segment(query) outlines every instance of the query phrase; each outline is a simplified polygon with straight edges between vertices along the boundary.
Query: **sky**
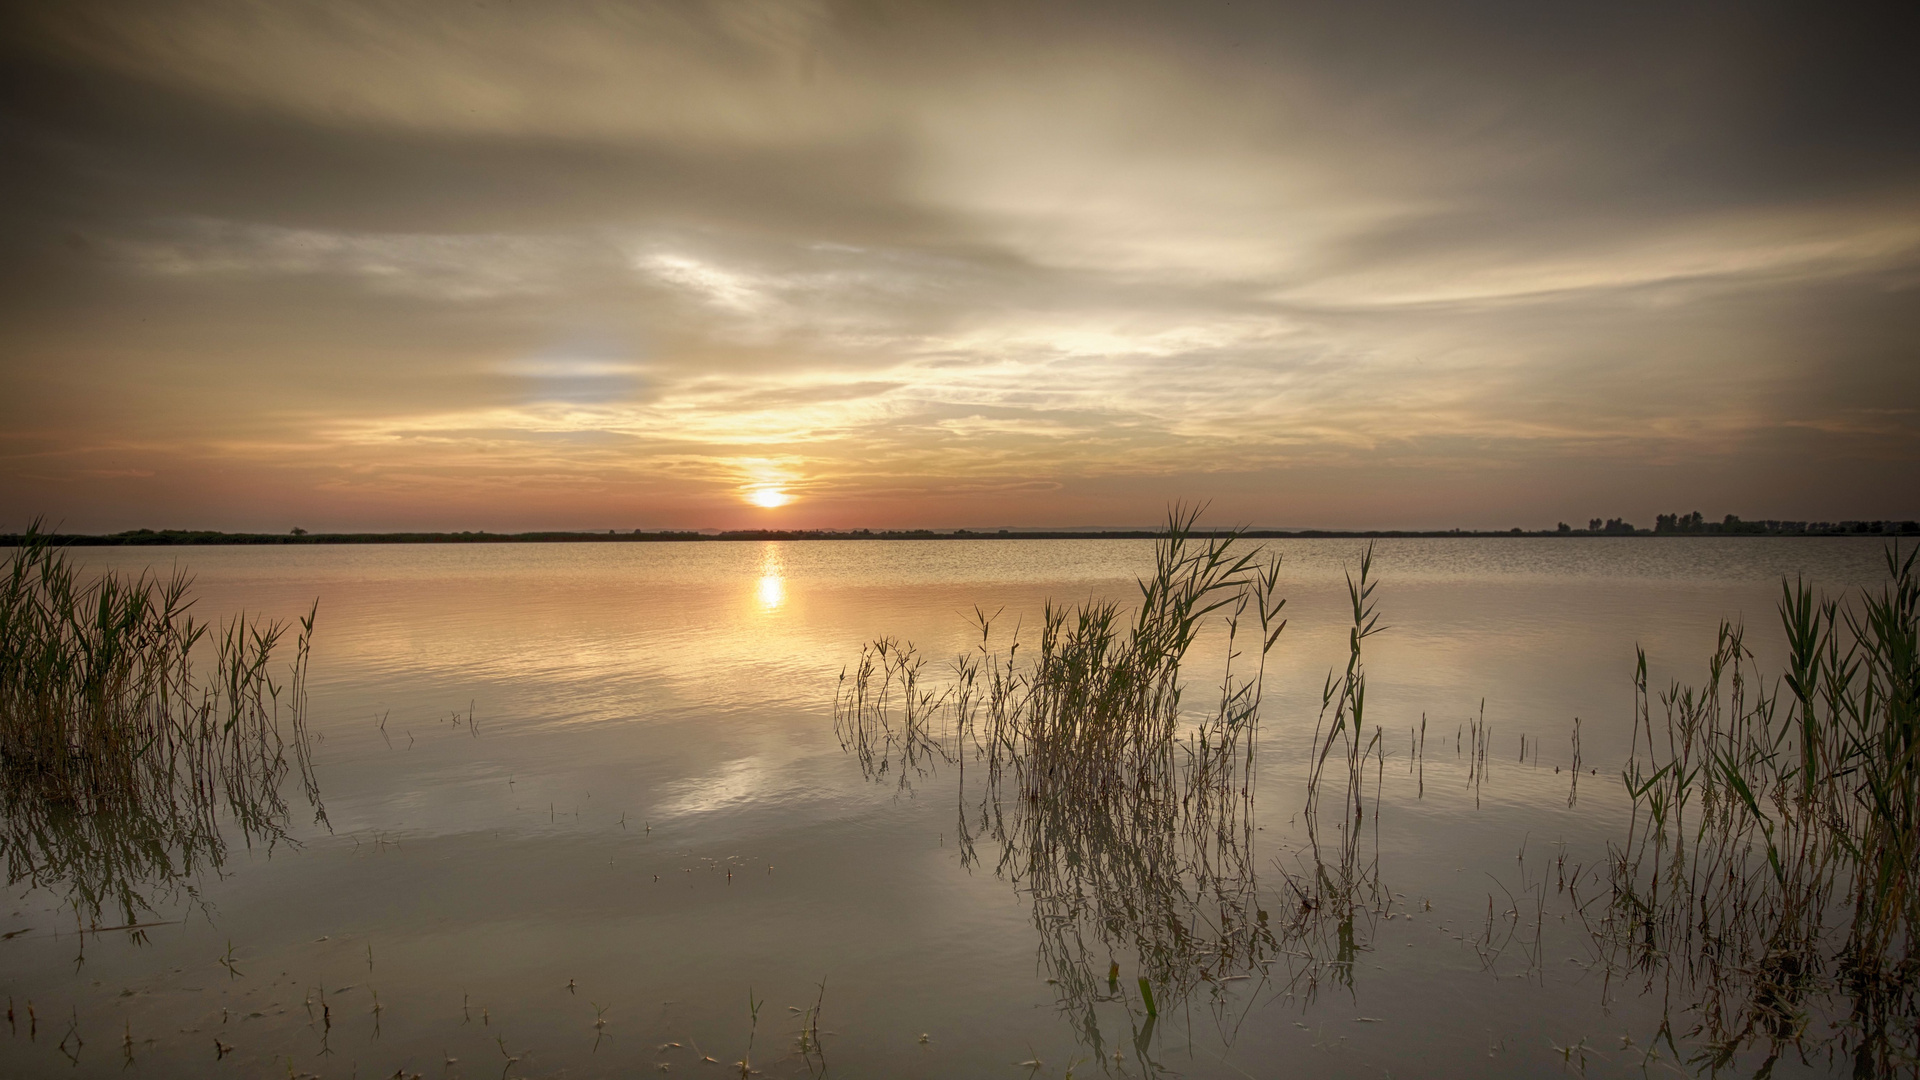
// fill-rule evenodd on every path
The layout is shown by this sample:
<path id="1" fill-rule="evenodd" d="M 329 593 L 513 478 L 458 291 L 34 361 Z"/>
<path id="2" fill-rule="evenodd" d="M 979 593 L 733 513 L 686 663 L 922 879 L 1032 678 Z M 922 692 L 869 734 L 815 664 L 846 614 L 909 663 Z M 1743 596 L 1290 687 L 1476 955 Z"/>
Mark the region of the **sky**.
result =
<path id="1" fill-rule="evenodd" d="M 1176 500 L 1209 503 L 1208 521 L 1279 528 L 1530 528 L 1669 512 L 1822 520 L 1920 517 L 1920 83 L 1914 27 L 1875 21 L 1873 5 L 1497 3 L 657 3 L 72 2 L 0 8 L 0 530 L 42 515 L 72 531 L 1115 526 L 1151 524 Z"/>

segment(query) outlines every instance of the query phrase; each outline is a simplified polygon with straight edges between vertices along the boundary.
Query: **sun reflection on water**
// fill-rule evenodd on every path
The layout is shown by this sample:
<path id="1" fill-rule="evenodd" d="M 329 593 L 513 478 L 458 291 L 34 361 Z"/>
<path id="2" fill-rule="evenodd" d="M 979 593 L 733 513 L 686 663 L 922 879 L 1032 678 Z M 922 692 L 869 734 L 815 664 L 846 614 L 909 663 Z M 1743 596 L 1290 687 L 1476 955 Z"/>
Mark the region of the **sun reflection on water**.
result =
<path id="1" fill-rule="evenodd" d="M 762 609 L 768 611 L 778 609 L 785 603 L 787 590 L 784 575 L 784 564 L 777 545 L 770 543 L 764 547 L 760 576 L 757 587 L 757 596 Z"/>

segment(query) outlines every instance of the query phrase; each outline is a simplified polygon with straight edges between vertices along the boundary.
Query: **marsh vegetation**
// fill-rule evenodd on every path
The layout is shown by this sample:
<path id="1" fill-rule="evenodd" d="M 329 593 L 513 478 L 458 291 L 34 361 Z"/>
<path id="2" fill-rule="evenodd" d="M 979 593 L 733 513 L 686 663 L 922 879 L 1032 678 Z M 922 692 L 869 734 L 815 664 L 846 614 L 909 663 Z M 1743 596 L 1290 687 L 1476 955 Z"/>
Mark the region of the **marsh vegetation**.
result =
<path id="1" fill-rule="evenodd" d="M 305 723 L 306 675 L 316 608 L 299 621 L 290 662 L 274 662 L 292 626 L 238 616 L 215 626 L 195 620 L 191 578 L 183 570 L 166 577 L 105 573 L 83 578 L 64 552 L 33 530 L 0 568 L 0 817 L 9 883 L 64 890 L 82 929 L 96 928 L 105 917 L 136 929 L 162 899 L 193 892 L 194 878 L 221 870 L 232 837 L 248 845 L 286 842 L 288 775 L 296 772 L 311 811 L 324 821 Z"/>
<path id="2" fill-rule="evenodd" d="M 1788 648 L 1787 670 L 1774 681 L 1755 674 L 1741 627 L 1723 623 L 1704 684 L 1649 691 L 1644 652 L 1636 669 L 1635 747 L 1622 775 L 1635 809 L 1628 835 L 1609 849 L 1610 901 L 1595 927 L 1611 964 L 1647 991 L 1671 988 L 1683 1001 L 1681 1032 L 1704 1047 L 1687 1057 L 1717 1070 L 1750 1044 L 1764 1048 L 1766 1072 L 1787 1051 L 1849 1055 L 1856 1076 L 1916 1070 L 1920 983 L 1920 649 L 1920 587 L 1913 554 L 1888 549 L 1886 585 L 1842 601 L 1818 596 L 1806 582 L 1783 583 L 1779 613 Z"/>
<path id="3" fill-rule="evenodd" d="M 911 645 L 885 638 L 872 643 L 840 678 L 835 729 L 869 777 L 907 785 L 943 766 L 958 772 L 956 831 L 963 865 L 978 865 L 980 840 L 993 843 L 992 870 L 1030 898 L 1041 966 L 1088 1049 L 1105 1064 L 1113 1051 L 1099 1019 L 1104 1005 L 1125 1023 L 1133 1053 L 1148 1064 L 1158 1017 L 1199 999 L 1225 1028 L 1237 1027 L 1252 999 L 1222 992 L 1240 980 L 1311 995 L 1324 977 L 1347 983 L 1369 919 L 1391 901 L 1378 884 L 1377 852 L 1365 850 L 1367 772 L 1382 761 L 1379 731 L 1366 732 L 1363 642 L 1379 630 L 1369 551 L 1347 583 L 1353 614 L 1346 670 L 1327 676 L 1305 811 L 1309 841 L 1293 867 L 1274 866 L 1285 891 L 1262 890 L 1254 835 L 1255 753 L 1268 656 L 1286 628 L 1280 558 L 1232 535 L 1195 537 L 1193 510 L 1174 510 L 1131 614 L 1116 601 L 1045 607 L 1036 648 L 1024 655 L 1018 629 L 997 642 L 994 617 L 975 609 L 980 641 L 930 684 L 928 659 Z M 1181 670 L 1209 615 L 1223 623 L 1218 688 L 1200 703 L 1189 703 Z"/>
<path id="4" fill-rule="evenodd" d="M 1029 898 L 1043 968 L 1088 1049 L 1108 1060 L 1098 1005 L 1114 1006 L 1144 1063 L 1160 1010 L 1204 999 L 1229 1033 L 1249 1005 L 1220 991 L 1240 978 L 1285 997 L 1311 999 L 1326 978 L 1351 990 L 1353 966 L 1396 897 L 1381 884 L 1378 824 L 1387 753 L 1382 725 L 1368 725 L 1365 641 L 1382 630 L 1370 546 L 1346 578 L 1348 660 L 1326 677 L 1304 777 L 1303 843 L 1262 883 L 1254 855 L 1255 754 L 1266 661 L 1284 629 L 1279 557 L 1236 548 L 1236 537 L 1194 539 L 1192 515 L 1175 512 L 1131 617 L 1115 603 L 1046 607 L 1035 650 L 1023 656 L 1018 632 L 996 645 L 994 619 L 975 609 L 980 644 L 937 670 L 911 643 L 877 639 L 841 677 L 835 729 L 868 776 L 907 786 L 947 766 L 959 773 L 958 837 L 968 866 L 982 837 L 997 846 L 992 869 Z M 1784 1053 L 1874 1076 L 1915 1072 L 1920 993 L 1920 636 L 1920 587 L 1913 555 L 1887 551 L 1888 584 L 1846 602 L 1817 597 L 1806 582 L 1784 583 L 1779 613 L 1789 648 L 1788 672 L 1771 684 L 1756 675 L 1741 627 L 1723 622 L 1704 686 L 1649 691 L 1645 652 L 1636 667 L 1632 746 L 1620 776 L 1633 807 L 1626 835 L 1608 843 L 1601 870 L 1560 856 L 1537 884 L 1489 900 L 1486 927 L 1473 944 L 1489 970 L 1514 945 L 1537 977 L 1551 897 L 1557 893 L 1591 938 L 1608 997 L 1625 984 L 1669 1003 L 1654 1039 L 1691 1067 L 1717 1074 L 1753 1050 L 1767 1075 Z M 1180 667 L 1208 614 L 1223 618 L 1226 655 L 1217 698 L 1184 707 Z M 1466 780 L 1477 802 L 1492 735 L 1482 715 L 1463 724 Z M 1424 793 L 1425 719 L 1408 734 L 1408 766 Z M 1578 802 L 1583 765 L 1575 720 L 1566 804 Z"/>

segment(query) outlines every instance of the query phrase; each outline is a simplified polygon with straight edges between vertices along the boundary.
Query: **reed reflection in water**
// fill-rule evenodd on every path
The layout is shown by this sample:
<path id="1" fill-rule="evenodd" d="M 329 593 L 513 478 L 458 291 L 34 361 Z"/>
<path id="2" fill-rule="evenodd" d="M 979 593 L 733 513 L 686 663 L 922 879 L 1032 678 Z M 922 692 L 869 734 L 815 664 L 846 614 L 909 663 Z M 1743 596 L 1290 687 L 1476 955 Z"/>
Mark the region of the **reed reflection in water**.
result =
<path id="1" fill-rule="evenodd" d="M 1279 557 L 1235 551 L 1235 537 L 1194 540 L 1191 517 L 1176 513 L 1157 548 L 1154 575 L 1139 582 L 1141 602 L 1130 627 L 1117 603 L 1045 608 L 1037 649 L 1023 658 L 1017 629 L 1003 647 L 995 641 L 993 617 L 975 609 L 980 643 L 952 661 L 950 680 L 929 687 L 926 658 L 911 645 L 884 638 L 869 645 L 843 681 L 836 703 L 836 729 L 869 778 L 907 785 L 945 765 L 959 772 L 956 836 L 963 866 L 978 864 L 978 840 L 995 843 L 994 872 L 1030 898 L 1041 966 L 1082 1042 L 1105 1067 L 1125 1071 L 1126 1051 L 1111 1048 L 1102 1015 L 1122 1029 L 1143 1071 L 1157 1072 L 1154 1032 L 1162 1014 L 1186 1016 L 1197 999 L 1210 1011 L 1228 1043 L 1281 961 L 1287 992 L 1312 994 L 1326 968 L 1350 985 L 1357 917 L 1382 901 L 1375 862 L 1360 862 L 1360 812 L 1336 824 L 1330 846 L 1321 845 L 1316 800 L 1307 813 L 1310 869 L 1283 876 L 1291 897 L 1282 918 L 1271 914 L 1256 871 L 1254 763 L 1266 659 L 1285 629 Z M 1374 632 L 1368 552 L 1351 586 L 1356 624 L 1346 673 L 1328 681 L 1322 761 L 1337 743 L 1351 748 L 1347 808 L 1362 804 L 1365 765 L 1379 742 L 1361 739 L 1365 691 L 1359 644 Z M 1181 666 L 1204 618 L 1217 611 L 1224 618 L 1226 655 L 1218 699 L 1204 712 L 1182 706 Z"/>
<path id="2" fill-rule="evenodd" d="M 958 772 L 957 834 L 963 866 L 978 865 L 977 841 L 997 844 L 994 873 L 1029 898 L 1041 965 L 1080 1041 L 1110 1071 L 1127 1072 L 1106 1031 L 1124 1029 L 1143 1074 L 1159 1073 L 1154 1032 L 1162 1014 L 1202 1003 L 1227 1046 L 1262 992 L 1311 1002 L 1325 976 L 1352 992 L 1354 967 L 1396 899 L 1381 883 L 1379 826 L 1386 759 L 1383 728 L 1368 725 L 1364 642 L 1380 631 L 1368 549 L 1347 581 L 1350 655 L 1344 672 L 1327 676 L 1309 759 L 1302 844 L 1279 874 L 1283 892 L 1263 894 L 1254 856 L 1255 741 L 1267 656 L 1280 635 L 1279 561 L 1230 556 L 1231 538 L 1189 550 L 1176 517 L 1130 629 L 1122 633 L 1115 604 L 1046 609 L 1037 651 L 1022 659 L 1019 637 L 997 647 L 993 617 L 975 609 L 980 642 L 937 679 L 915 646 L 884 637 L 866 646 L 836 695 L 836 731 L 869 780 L 892 779 L 904 789 L 944 767 Z M 1635 809 L 1625 838 L 1601 860 L 1568 861 L 1566 849 L 1534 884 L 1520 837 L 1521 887 L 1488 896 L 1486 927 L 1473 945 L 1489 975 L 1514 945 L 1536 980 L 1548 951 L 1548 897 L 1557 894 L 1589 935 L 1604 1000 L 1621 979 L 1663 1005 L 1657 1029 L 1639 1050 L 1644 1068 L 1662 1060 L 1660 1046 L 1692 1068 L 1715 1074 L 1755 1055 L 1764 1077 L 1790 1052 L 1869 1076 L 1920 1073 L 1913 1036 L 1920 1019 L 1915 930 L 1920 924 L 1920 836 L 1914 812 L 1920 763 L 1920 585 L 1914 557 L 1888 552 L 1890 584 L 1852 609 L 1814 600 L 1809 586 L 1783 586 L 1792 696 L 1779 722 L 1780 691 L 1750 693 L 1743 631 L 1723 623 L 1707 686 L 1663 692 L 1667 731 L 1656 738 L 1643 652 L 1636 675 L 1635 744 L 1622 775 Z M 1179 670 L 1200 617 L 1225 608 L 1227 658 L 1218 704 L 1210 711 L 1182 710 Z M 1483 717 L 1473 721 L 1465 778 L 1478 806 L 1491 735 Z M 1582 764 L 1579 720 L 1573 722 L 1565 804 L 1577 807 Z M 1424 797 L 1425 721 L 1409 733 L 1409 772 Z M 1258 621 L 1257 668 L 1237 676 L 1238 642 Z M 1599 1052 L 1583 1038 L 1555 1049 L 1582 1073 Z"/>
<path id="3" fill-rule="evenodd" d="M 10 884 L 65 892 L 79 928 L 92 932 L 106 916 L 135 931 L 167 901 L 196 897 L 193 879 L 222 872 L 231 831 L 247 846 L 290 843 L 284 784 L 293 770 L 318 824 L 326 823 L 305 722 L 307 670 L 317 607 L 300 620 L 292 661 L 281 671 L 273 655 L 288 627 L 239 615 L 213 630 L 190 615 L 192 579 L 181 571 L 166 579 L 105 573 L 83 579 L 62 552 L 31 531 L 0 572 L 0 834 Z M 196 668 L 195 656 L 212 652 L 210 678 Z"/>
<path id="4" fill-rule="evenodd" d="M 1783 583 L 1779 617 L 1789 643 L 1787 672 L 1773 684 L 1754 671 L 1743 627 L 1722 623 L 1705 684 L 1650 692 L 1644 653 L 1635 674 L 1637 743 L 1622 775 L 1635 808 L 1627 836 L 1608 849 L 1608 905 L 1594 916 L 1595 937 L 1610 971 L 1646 991 L 1680 992 L 1688 1004 L 1674 1023 L 1703 1048 L 1687 1056 L 1698 1066 L 1718 1071 L 1751 1045 L 1764 1050 L 1763 1075 L 1790 1049 L 1850 1062 L 1854 1076 L 1920 1074 L 1920 579 L 1914 554 L 1890 549 L 1885 586 L 1844 599 L 1819 598 L 1806 582 Z"/>

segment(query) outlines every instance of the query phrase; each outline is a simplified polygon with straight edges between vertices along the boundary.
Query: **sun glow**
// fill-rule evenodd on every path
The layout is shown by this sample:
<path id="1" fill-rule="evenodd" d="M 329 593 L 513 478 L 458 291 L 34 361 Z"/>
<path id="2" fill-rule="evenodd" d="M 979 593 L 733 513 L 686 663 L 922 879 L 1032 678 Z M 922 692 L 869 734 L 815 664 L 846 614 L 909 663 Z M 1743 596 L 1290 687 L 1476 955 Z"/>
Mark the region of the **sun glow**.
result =
<path id="1" fill-rule="evenodd" d="M 751 490 L 747 493 L 747 500 L 754 505 L 764 508 L 776 508 L 784 505 L 791 501 L 791 496 L 783 490 L 773 487 L 762 487 Z"/>

